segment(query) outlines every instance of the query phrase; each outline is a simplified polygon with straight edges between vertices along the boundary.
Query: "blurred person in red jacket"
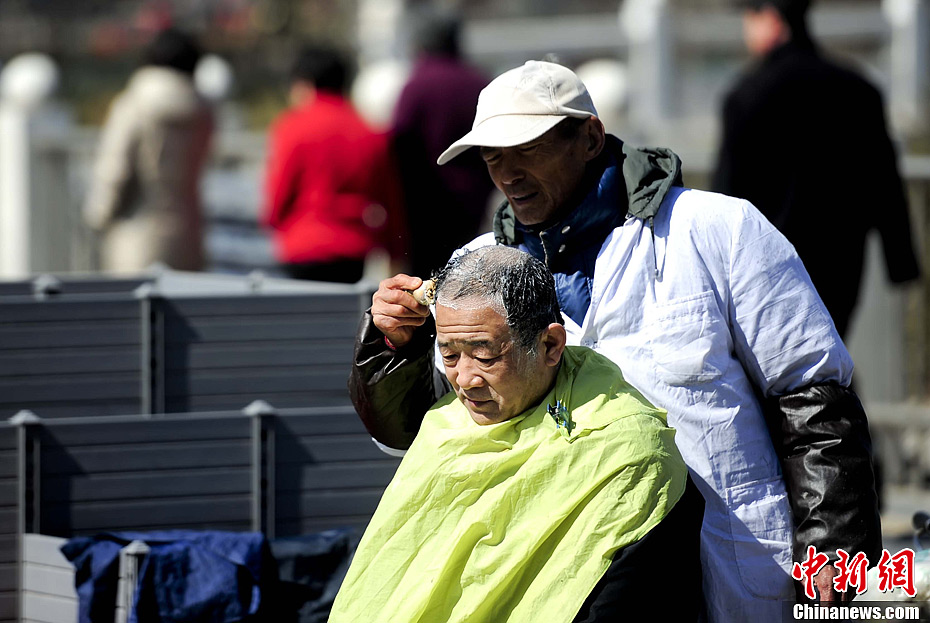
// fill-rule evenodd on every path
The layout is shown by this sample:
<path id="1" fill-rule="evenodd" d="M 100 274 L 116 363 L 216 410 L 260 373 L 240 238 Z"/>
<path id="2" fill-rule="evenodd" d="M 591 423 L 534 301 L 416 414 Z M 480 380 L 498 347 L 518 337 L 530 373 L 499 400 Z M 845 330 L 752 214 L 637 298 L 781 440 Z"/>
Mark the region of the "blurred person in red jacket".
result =
<path id="1" fill-rule="evenodd" d="M 263 222 L 273 229 L 277 257 L 288 276 L 297 279 L 353 283 L 362 278 L 366 256 L 376 248 L 385 248 L 395 258 L 400 256 L 403 245 L 403 233 L 399 226 L 400 192 L 385 135 L 374 133 L 344 97 L 349 75 L 348 64 L 336 50 L 319 47 L 306 47 L 298 56 L 292 70 L 289 96 L 291 107 L 276 119 L 271 129 Z"/>

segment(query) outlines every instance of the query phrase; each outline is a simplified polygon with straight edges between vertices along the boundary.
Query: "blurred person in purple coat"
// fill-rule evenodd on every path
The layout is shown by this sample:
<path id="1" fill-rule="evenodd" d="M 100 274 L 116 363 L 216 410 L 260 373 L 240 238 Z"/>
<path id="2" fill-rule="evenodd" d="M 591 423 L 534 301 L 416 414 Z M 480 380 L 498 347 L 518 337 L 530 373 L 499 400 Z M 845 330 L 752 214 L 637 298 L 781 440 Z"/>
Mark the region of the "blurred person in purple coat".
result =
<path id="1" fill-rule="evenodd" d="M 401 175 L 410 235 L 410 269 L 412 275 L 427 275 L 444 266 L 453 251 L 481 233 L 492 184 L 477 149 L 440 168 L 435 161 L 448 145 L 470 130 L 479 93 L 488 83 L 486 76 L 462 62 L 459 43 L 461 22 L 455 14 L 433 10 L 421 10 L 413 16 L 413 42 L 416 58 L 410 79 L 403 89 L 394 112 L 393 127 L 393 145 Z"/>

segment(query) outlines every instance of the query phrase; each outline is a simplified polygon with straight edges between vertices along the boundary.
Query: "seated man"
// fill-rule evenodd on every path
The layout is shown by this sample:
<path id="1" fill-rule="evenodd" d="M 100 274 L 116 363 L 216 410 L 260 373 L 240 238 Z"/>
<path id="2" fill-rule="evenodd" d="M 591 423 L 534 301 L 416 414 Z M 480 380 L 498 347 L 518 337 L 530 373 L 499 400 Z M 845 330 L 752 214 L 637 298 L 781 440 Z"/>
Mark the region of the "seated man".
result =
<path id="1" fill-rule="evenodd" d="M 692 484 L 663 413 L 625 382 L 619 368 L 605 357 L 585 347 L 568 347 L 552 275 L 538 259 L 513 248 L 493 245 L 462 255 L 447 266 L 436 283 L 437 344 L 452 390 L 431 408 L 369 525 L 333 607 L 330 622 L 386 621 L 557 622 L 618 620 L 619 614 L 630 616 L 674 581 L 675 600 L 662 602 L 662 614 L 675 621 L 697 620 L 701 582 L 699 538 L 704 502 Z"/>

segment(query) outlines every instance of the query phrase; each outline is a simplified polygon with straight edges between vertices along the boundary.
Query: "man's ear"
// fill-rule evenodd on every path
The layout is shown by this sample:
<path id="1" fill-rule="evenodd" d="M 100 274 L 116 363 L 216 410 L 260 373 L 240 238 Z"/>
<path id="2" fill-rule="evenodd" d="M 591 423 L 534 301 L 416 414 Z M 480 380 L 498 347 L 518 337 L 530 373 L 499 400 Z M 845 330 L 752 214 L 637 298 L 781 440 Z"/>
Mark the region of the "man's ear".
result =
<path id="1" fill-rule="evenodd" d="M 589 162 L 598 156 L 603 149 L 606 141 L 606 136 L 605 129 L 601 121 L 593 115 L 586 120 L 586 122 L 583 127 L 583 132 L 585 144 L 585 162 Z"/>
<path id="2" fill-rule="evenodd" d="M 543 356 L 544 363 L 550 367 L 558 366 L 567 341 L 567 334 L 564 326 L 558 323 L 552 323 L 545 329 L 542 339 L 544 349 Z"/>

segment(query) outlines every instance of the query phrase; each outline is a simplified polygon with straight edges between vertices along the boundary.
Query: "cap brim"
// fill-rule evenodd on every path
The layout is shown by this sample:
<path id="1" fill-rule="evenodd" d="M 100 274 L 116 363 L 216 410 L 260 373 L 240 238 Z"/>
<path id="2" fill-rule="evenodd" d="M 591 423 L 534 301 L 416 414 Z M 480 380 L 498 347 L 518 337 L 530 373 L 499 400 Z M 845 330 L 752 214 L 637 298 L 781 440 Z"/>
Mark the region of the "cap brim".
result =
<path id="1" fill-rule="evenodd" d="M 537 138 L 551 129 L 570 115 L 500 115 L 485 120 L 471 131 L 453 144 L 440 155 L 437 161 L 438 165 L 443 165 L 471 147 L 509 147 L 519 145 Z"/>

